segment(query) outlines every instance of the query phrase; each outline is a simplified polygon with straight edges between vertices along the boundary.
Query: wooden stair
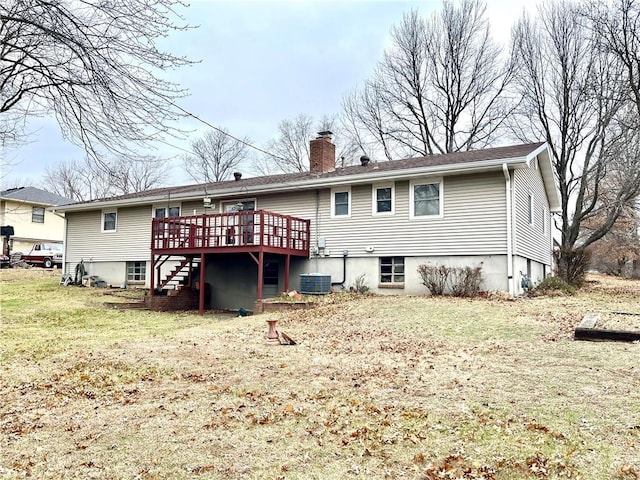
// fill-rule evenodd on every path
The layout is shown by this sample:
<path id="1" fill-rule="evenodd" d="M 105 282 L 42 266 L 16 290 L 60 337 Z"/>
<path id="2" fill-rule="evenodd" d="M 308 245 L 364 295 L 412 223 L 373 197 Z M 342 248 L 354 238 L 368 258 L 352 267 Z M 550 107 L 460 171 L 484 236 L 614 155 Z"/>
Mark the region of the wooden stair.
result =
<path id="1" fill-rule="evenodd" d="M 159 289 L 170 290 L 177 290 L 182 288 L 191 286 L 190 281 L 192 278 L 192 273 L 194 269 L 200 265 L 200 258 L 183 258 L 165 277 L 159 284 Z"/>

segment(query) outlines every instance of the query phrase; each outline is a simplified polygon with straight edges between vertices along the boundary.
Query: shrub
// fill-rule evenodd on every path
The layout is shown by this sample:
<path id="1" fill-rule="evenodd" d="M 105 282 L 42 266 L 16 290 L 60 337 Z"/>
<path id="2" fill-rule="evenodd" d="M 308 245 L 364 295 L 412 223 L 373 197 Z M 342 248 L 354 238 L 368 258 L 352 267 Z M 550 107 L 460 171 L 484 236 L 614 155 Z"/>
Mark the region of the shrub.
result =
<path id="1" fill-rule="evenodd" d="M 577 290 L 577 287 L 571 285 L 558 276 L 549 276 L 540 282 L 534 289 L 530 291 L 531 295 L 560 293 L 570 295 L 574 294 Z"/>
<path id="2" fill-rule="evenodd" d="M 482 266 L 481 265 L 474 267 L 465 267 L 453 269 L 451 287 L 452 295 L 460 297 L 474 297 L 479 294 L 482 281 Z"/>
<path id="3" fill-rule="evenodd" d="M 482 264 L 475 267 L 448 267 L 444 265 L 423 264 L 418 266 L 417 270 L 422 280 L 422 283 L 432 295 L 443 295 L 449 292 L 454 296 L 463 297 L 473 297 L 479 294 L 482 281 Z"/>
<path id="4" fill-rule="evenodd" d="M 350 291 L 359 294 L 367 294 L 370 289 L 367 283 L 365 274 L 361 274 L 355 278 L 354 284 L 349 288 Z"/>
<path id="5" fill-rule="evenodd" d="M 557 267 L 557 276 L 565 280 L 566 283 L 578 287 L 582 286 L 584 282 L 587 268 L 590 262 L 590 254 L 588 250 L 579 248 L 574 250 L 567 248 L 554 251 L 554 255 Z"/>
<path id="6" fill-rule="evenodd" d="M 449 276 L 451 272 L 451 268 L 441 265 L 422 264 L 418 266 L 417 270 L 422 280 L 422 283 L 432 295 L 443 295 L 448 284 Z"/>

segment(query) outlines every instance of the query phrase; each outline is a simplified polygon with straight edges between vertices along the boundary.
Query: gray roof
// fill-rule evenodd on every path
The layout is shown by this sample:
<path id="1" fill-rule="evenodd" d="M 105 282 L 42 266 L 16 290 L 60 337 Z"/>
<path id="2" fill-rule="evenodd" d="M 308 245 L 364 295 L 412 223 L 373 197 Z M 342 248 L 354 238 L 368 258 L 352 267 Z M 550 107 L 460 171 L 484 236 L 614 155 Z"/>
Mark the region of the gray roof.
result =
<path id="1" fill-rule="evenodd" d="M 118 206 L 145 204 L 170 197 L 177 201 L 192 200 L 198 197 L 229 198 L 251 194 L 275 193 L 289 190 L 326 188 L 328 186 L 386 181 L 392 179 L 415 177 L 428 174 L 440 174 L 467 173 L 490 170 L 502 169 L 505 164 L 516 166 L 528 165 L 533 155 L 541 158 L 540 169 L 552 212 L 559 211 L 561 206 L 546 143 L 532 143 L 530 144 L 499 147 L 382 162 L 372 162 L 365 166 L 360 165 L 350 166 L 320 173 L 314 172 L 304 172 L 244 178 L 238 181 L 232 180 L 213 183 L 166 187 L 57 207 L 61 211 L 76 211 Z"/>
<path id="2" fill-rule="evenodd" d="M 19 187 L 1 191 L 0 194 L 0 198 L 45 205 L 52 205 L 56 206 L 74 203 L 74 200 L 34 187 Z"/>
<path id="3" fill-rule="evenodd" d="M 333 178 L 338 179 L 358 174 L 376 172 L 388 172 L 391 179 L 394 171 L 398 170 L 425 167 L 444 166 L 452 166 L 503 159 L 524 157 L 545 144 L 540 142 L 538 143 L 524 144 L 434 155 L 382 162 L 372 162 L 365 166 L 358 165 L 341 168 L 321 173 L 307 172 L 290 173 L 244 178 L 240 181 L 230 180 L 212 183 L 196 184 L 180 186 L 164 187 L 107 198 L 98 199 L 85 202 L 80 202 L 76 205 L 111 201 L 143 199 L 168 193 L 172 195 L 190 192 L 198 192 L 204 190 L 214 195 L 218 191 L 233 187 L 269 186 L 277 184 L 297 182 L 312 179 Z"/>

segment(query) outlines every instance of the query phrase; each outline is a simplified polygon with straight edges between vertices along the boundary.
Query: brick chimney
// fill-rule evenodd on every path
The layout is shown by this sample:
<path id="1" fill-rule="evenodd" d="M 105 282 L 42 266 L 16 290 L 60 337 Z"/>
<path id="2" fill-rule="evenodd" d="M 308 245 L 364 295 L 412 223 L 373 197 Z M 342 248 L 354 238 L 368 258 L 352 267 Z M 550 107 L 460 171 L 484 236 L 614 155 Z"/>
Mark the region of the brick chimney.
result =
<path id="1" fill-rule="evenodd" d="M 334 170 L 335 168 L 335 146 L 331 141 L 332 131 L 324 131 L 318 133 L 318 138 L 310 140 L 310 171 L 313 173 L 322 173 Z"/>

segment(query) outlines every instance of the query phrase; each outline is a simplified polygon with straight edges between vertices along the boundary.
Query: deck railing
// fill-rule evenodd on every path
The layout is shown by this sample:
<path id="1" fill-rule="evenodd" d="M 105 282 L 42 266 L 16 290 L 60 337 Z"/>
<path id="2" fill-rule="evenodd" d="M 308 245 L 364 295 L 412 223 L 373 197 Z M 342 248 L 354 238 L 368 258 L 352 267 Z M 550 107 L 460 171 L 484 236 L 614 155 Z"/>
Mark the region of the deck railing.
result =
<path id="1" fill-rule="evenodd" d="M 151 250 L 185 250 L 218 249 L 232 250 L 241 247 L 268 247 L 289 251 L 296 254 L 309 255 L 310 221 L 303 219 L 261 210 L 160 218 L 153 218 Z"/>

